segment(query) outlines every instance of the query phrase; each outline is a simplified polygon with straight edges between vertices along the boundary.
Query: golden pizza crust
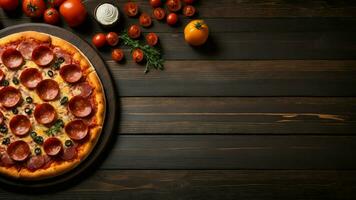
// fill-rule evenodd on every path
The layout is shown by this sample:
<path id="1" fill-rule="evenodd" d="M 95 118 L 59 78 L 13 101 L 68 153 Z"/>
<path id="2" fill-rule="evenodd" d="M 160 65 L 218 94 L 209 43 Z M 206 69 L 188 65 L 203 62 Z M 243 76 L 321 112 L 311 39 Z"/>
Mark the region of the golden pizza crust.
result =
<path id="1" fill-rule="evenodd" d="M 72 57 L 75 62 L 79 63 L 83 71 L 83 75 L 86 76 L 89 83 L 94 89 L 94 97 L 97 107 L 97 111 L 95 114 L 96 122 L 96 126 L 92 127 L 89 132 L 89 137 L 86 142 L 78 147 L 78 155 L 75 159 L 68 161 L 53 162 L 47 169 L 40 169 L 33 171 L 23 168 L 19 172 L 16 167 L 4 167 L 0 166 L 0 173 L 10 177 L 29 180 L 38 180 L 47 178 L 57 176 L 69 171 L 75 167 L 88 156 L 94 147 L 98 140 L 102 130 L 102 126 L 105 118 L 105 111 L 106 107 L 104 90 L 94 68 L 85 55 L 80 50 L 70 43 L 60 38 L 48 34 L 32 31 L 25 31 L 27 32 L 16 33 L 0 39 L 0 45 L 4 45 L 21 40 L 33 38 L 33 39 L 44 42 L 51 42 L 53 46 L 57 46 L 73 55 Z"/>

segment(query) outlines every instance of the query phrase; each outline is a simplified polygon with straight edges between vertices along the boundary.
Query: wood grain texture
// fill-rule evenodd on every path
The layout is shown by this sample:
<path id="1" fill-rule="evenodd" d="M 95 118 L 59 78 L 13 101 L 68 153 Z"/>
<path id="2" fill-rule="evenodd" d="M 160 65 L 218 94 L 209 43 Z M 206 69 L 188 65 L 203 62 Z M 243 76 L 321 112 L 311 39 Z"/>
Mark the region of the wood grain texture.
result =
<path id="1" fill-rule="evenodd" d="M 274 136 L 268 135 L 258 136 L 250 135 L 201 135 L 197 136 L 187 135 L 121 135 L 108 158 L 102 165 L 102 169 L 355 169 L 356 165 L 356 161 L 351 159 L 356 152 L 355 146 L 356 140 L 356 136 L 288 136 L 278 135 Z"/>
<path id="2" fill-rule="evenodd" d="M 319 200 L 352 199 L 356 198 L 355 191 L 355 171 L 351 171 L 285 170 L 168 170 L 104 170 L 97 172 L 81 184 L 65 189 L 61 192 L 47 191 L 36 192 L 32 191 L 32 195 L 20 195 L 14 192 L 9 194 L 16 195 L 19 199 L 48 198 L 56 200 L 69 199 L 165 199 L 169 200 L 174 199 L 213 199 L 228 200 L 245 199 L 249 200 L 256 199 L 272 200 L 281 199 L 314 199 Z M 9 199 L 9 195 L 0 188 L 0 198 Z"/>
<path id="3" fill-rule="evenodd" d="M 229 98 L 225 97 L 217 98 L 182 98 L 154 97 L 150 98 L 130 97 L 121 99 L 122 111 L 121 116 L 122 122 L 119 130 L 121 134 L 187 134 L 207 134 L 211 133 L 250 134 L 353 134 L 356 127 L 355 118 L 356 98 L 283 98 L 279 97 L 271 98 Z"/>
<path id="4" fill-rule="evenodd" d="M 126 64 L 118 64 L 112 61 L 107 62 L 110 69 L 115 80 L 121 96 L 232 96 L 356 96 L 356 91 L 353 86 L 356 85 L 356 61 L 352 60 L 317 60 L 313 61 L 309 60 L 241 61 L 234 60 L 230 61 L 216 61 L 200 60 L 198 61 L 169 61 L 165 62 L 166 71 L 153 71 L 148 74 L 143 74 L 143 66 L 135 64 L 130 61 Z"/>

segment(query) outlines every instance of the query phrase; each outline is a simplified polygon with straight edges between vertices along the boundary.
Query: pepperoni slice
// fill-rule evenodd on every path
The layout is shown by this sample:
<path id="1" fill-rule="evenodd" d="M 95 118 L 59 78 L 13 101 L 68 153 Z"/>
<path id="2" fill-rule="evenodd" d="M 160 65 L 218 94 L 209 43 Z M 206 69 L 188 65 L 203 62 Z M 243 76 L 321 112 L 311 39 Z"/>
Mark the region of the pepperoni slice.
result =
<path id="1" fill-rule="evenodd" d="M 49 124 L 53 122 L 55 120 L 57 116 L 55 108 L 51 105 L 47 103 L 42 103 L 44 104 L 40 104 L 36 105 L 34 112 L 34 116 L 37 122 L 41 124 Z"/>
<path id="2" fill-rule="evenodd" d="M 11 86 L 5 86 L 7 87 L 3 87 L 0 91 L 0 102 L 2 105 L 3 106 L 7 108 L 11 108 L 17 105 L 21 100 L 21 94 L 19 90 Z"/>
<path id="3" fill-rule="evenodd" d="M 89 100 L 81 96 L 73 96 L 75 97 L 71 98 L 68 104 L 68 107 L 72 114 L 77 117 L 86 117 L 90 115 L 92 111 L 92 106 Z"/>
<path id="4" fill-rule="evenodd" d="M 12 133 L 18 136 L 23 136 L 27 134 L 30 130 L 32 125 L 28 117 L 24 115 L 16 115 L 10 120 L 9 124 L 10 130 L 11 128 Z"/>
<path id="5" fill-rule="evenodd" d="M 92 94 L 93 90 L 92 86 L 88 83 L 87 82 L 84 82 L 77 84 L 75 88 L 79 90 L 80 92 L 80 94 L 79 95 L 85 98 L 89 97 Z"/>
<path id="6" fill-rule="evenodd" d="M 77 156 L 77 153 L 76 146 L 73 146 L 65 148 L 62 155 L 61 156 L 62 159 L 68 161 L 66 160 L 71 160 Z"/>
<path id="7" fill-rule="evenodd" d="M 60 90 L 57 82 L 51 79 L 45 79 L 38 83 L 37 88 L 36 86 L 36 91 L 38 95 L 42 100 L 46 101 L 50 101 L 55 99 L 58 95 Z"/>
<path id="8" fill-rule="evenodd" d="M 32 40 L 25 40 L 21 42 L 17 48 L 19 52 L 20 51 L 22 55 L 25 59 L 31 59 L 33 50 L 36 48 L 37 44 L 38 43 L 36 43 Z"/>
<path id="9" fill-rule="evenodd" d="M 41 67 L 45 67 L 49 65 L 54 59 L 54 54 L 51 49 L 47 46 L 40 45 L 42 46 L 38 46 L 34 49 L 33 50 L 32 55 L 32 59 L 37 65 Z"/>
<path id="10" fill-rule="evenodd" d="M 55 156 L 59 154 L 62 150 L 63 148 L 62 144 L 60 140 L 54 137 L 53 137 L 46 139 L 43 145 L 44 151 L 45 151 L 47 155 L 51 156 Z"/>
<path id="11" fill-rule="evenodd" d="M 70 122 L 65 126 L 65 130 L 69 137 L 74 140 L 80 140 L 84 139 L 87 135 L 89 130 L 87 125 L 85 124 L 83 120 L 75 120 Z"/>
<path id="12" fill-rule="evenodd" d="M 23 161 L 27 159 L 27 158 L 30 154 L 30 149 L 29 145 L 25 142 L 21 140 L 19 140 L 12 143 L 8 146 L 7 152 L 11 159 L 15 160 L 16 161 Z"/>
<path id="13" fill-rule="evenodd" d="M 36 88 L 39 82 L 41 82 L 42 78 L 42 74 L 41 73 L 38 69 L 34 68 L 28 68 L 24 70 L 23 70 L 20 76 L 20 82 L 26 87 L 30 89 L 32 89 Z"/>
<path id="14" fill-rule="evenodd" d="M 0 162 L 2 166 L 10 166 L 14 164 L 14 162 L 10 157 L 7 152 L 2 152 L 0 156 L 1 158 Z"/>
<path id="15" fill-rule="evenodd" d="M 3 81 L 5 77 L 5 73 L 0 69 L 0 81 Z"/>
<path id="16" fill-rule="evenodd" d="M 66 65 L 62 67 L 61 66 L 60 73 L 61 77 L 67 82 L 70 83 L 74 83 L 79 81 L 82 77 L 82 72 L 80 66 L 79 66 L 75 64 L 68 64 L 70 65 Z"/>
<path id="17" fill-rule="evenodd" d="M 63 58 L 64 60 L 63 64 L 66 65 L 72 63 L 72 56 L 64 51 L 60 48 L 59 47 L 55 47 L 53 50 L 53 51 L 55 54 L 57 58 Z"/>
<path id="18" fill-rule="evenodd" d="M 24 60 L 21 53 L 14 48 L 7 48 L 2 54 L 1 58 L 3 63 L 7 68 L 12 69 L 16 69 L 20 67 L 23 64 Z"/>
<path id="19" fill-rule="evenodd" d="M 27 164 L 27 168 L 31 170 L 35 170 L 41 168 L 45 163 L 45 157 L 43 156 L 34 156 L 30 158 Z"/>

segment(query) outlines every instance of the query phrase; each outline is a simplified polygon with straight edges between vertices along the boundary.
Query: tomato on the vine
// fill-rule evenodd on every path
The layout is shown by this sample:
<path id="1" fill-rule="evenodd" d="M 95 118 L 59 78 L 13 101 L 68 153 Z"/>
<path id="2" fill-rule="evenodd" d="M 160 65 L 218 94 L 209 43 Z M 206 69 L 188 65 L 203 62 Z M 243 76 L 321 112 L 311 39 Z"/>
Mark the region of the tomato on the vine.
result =
<path id="1" fill-rule="evenodd" d="M 44 21 L 49 24 L 58 24 L 58 23 L 60 19 L 59 13 L 56 9 L 52 8 L 49 8 L 45 11 L 44 16 Z"/>
<path id="2" fill-rule="evenodd" d="M 45 4 L 44 0 L 23 0 L 22 7 L 24 13 L 29 17 L 33 18 L 37 18 L 42 17 L 43 14 L 46 8 L 46 4 Z"/>
<path id="3" fill-rule="evenodd" d="M 172 13 L 168 14 L 166 21 L 167 21 L 167 24 L 171 25 L 175 25 L 178 21 L 178 15 L 175 13 Z"/>
<path id="4" fill-rule="evenodd" d="M 138 49 L 133 50 L 132 53 L 132 57 L 135 62 L 138 63 L 142 62 L 144 58 L 144 54 L 142 50 L 137 48 Z"/>
<path id="5" fill-rule="evenodd" d="M 11 11 L 15 10 L 18 6 L 19 4 L 19 0 L 0 0 L 0 4 L 1 8 L 2 8 L 7 11 Z"/>
<path id="6" fill-rule="evenodd" d="M 138 13 L 138 5 L 136 3 L 132 2 L 127 2 L 124 6 L 124 10 L 127 16 L 128 15 L 129 17 L 133 17 L 137 15 Z"/>
<path id="7" fill-rule="evenodd" d="M 151 46 L 155 46 L 158 42 L 158 38 L 157 34 L 153 33 L 148 33 L 145 38 L 146 38 L 146 40 L 147 44 Z"/>
<path id="8" fill-rule="evenodd" d="M 164 19 L 166 14 L 164 9 L 162 8 L 155 8 L 153 12 L 154 17 L 158 20 L 162 20 Z"/>
<path id="9" fill-rule="evenodd" d="M 169 11 L 174 12 L 176 12 L 180 10 L 182 6 L 182 4 L 180 0 L 167 0 L 166 4 L 169 10 Z"/>
<path id="10" fill-rule="evenodd" d="M 103 47 L 106 43 L 106 38 L 105 34 L 101 33 L 97 33 L 99 34 L 94 35 L 92 39 L 93 44 L 98 48 L 99 48 Z"/>
<path id="11" fill-rule="evenodd" d="M 112 59 L 117 62 L 118 62 L 122 61 L 124 57 L 124 53 L 123 53 L 122 49 L 120 49 L 116 48 L 115 50 L 114 48 L 111 54 Z"/>
<path id="12" fill-rule="evenodd" d="M 183 10 L 183 14 L 188 17 L 191 17 L 195 14 L 196 10 L 194 6 L 190 5 L 185 5 L 187 6 L 184 6 Z"/>
<path id="13" fill-rule="evenodd" d="M 160 7 L 162 5 L 162 1 L 160 0 L 150 0 L 150 5 L 155 8 L 158 7 Z"/>
<path id="14" fill-rule="evenodd" d="M 52 7 L 58 7 L 66 0 L 48 0 L 48 4 Z"/>
<path id="15" fill-rule="evenodd" d="M 141 26 L 145 27 L 149 27 L 152 23 L 151 17 L 147 14 L 146 13 L 142 13 L 139 18 L 139 22 Z"/>
<path id="16" fill-rule="evenodd" d="M 119 37 L 117 33 L 113 32 L 109 32 L 106 36 L 106 40 L 109 45 L 111 46 L 115 46 L 117 45 L 119 41 Z"/>
<path id="17" fill-rule="evenodd" d="M 130 26 L 128 30 L 128 34 L 130 38 L 135 39 L 139 38 L 141 34 L 141 30 L 139 26 L 137 25 L 133 25 L 131 26 Z"/>

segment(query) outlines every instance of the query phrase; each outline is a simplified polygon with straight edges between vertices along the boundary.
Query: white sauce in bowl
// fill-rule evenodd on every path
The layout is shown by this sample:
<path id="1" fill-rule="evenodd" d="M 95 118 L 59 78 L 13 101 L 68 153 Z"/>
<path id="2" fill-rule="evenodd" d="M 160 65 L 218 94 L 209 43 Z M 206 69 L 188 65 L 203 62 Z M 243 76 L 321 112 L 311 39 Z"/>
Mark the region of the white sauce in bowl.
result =
<path id="1" fill-rule="evenodd" d="M 104 3 L 97 8 L 96 11 L 95 15 L 98 22 L 104 25 L 111 25 L 117 22 L 119 18 L 119 13 L 118 8 L 113 5 L 108 3 Z"/>

